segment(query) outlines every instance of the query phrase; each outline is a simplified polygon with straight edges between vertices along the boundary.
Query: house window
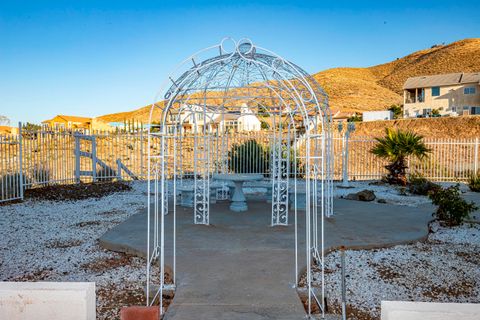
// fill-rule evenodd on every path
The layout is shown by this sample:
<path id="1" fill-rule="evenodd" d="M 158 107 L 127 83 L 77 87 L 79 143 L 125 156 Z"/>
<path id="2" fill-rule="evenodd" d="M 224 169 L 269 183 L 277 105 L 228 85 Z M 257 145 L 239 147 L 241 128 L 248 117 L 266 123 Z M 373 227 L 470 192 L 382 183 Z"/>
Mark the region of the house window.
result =
<path id="1" fill-rule="evenodd" d="M 421 103 L 425 101 L 425 89 L 423 88 L 419 88 L 417 92 L 418 94 L 417 98 L 417 102 L 420 102 Z"/>
<path id="2" fill-rule="evenodd" d="M 471 114 L 474 115 L 480 115 L 480 107 L 472 107 L 471 110 Z"/>
<path id="3" fill-rule="evenodd" d="M 433 87 L 431 88 L 432 92 L 432 96 L 440 96 L 440 87 L 436 86 L 438 87 Z"/>
<path id="4" fill-rule="evenodd" d="M 476 90 L 475 91 L 475 87 L 465 87 L 464 90 L 464 94 L 475 94 Z"/>

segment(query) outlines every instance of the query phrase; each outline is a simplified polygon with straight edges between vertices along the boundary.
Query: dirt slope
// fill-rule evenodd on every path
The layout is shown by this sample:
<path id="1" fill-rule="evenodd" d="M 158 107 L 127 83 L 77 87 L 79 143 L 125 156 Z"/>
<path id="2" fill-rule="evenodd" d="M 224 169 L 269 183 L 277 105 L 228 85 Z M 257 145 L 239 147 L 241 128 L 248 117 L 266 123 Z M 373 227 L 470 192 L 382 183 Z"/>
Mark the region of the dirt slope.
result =
<path id="1" fill-rule="evenodd" d="M 429 138 L 448 139 L 470 139 L 480 137 L 480 116 L 463 116 L 461 117 L 431 118 L 413 119 L 403 119 L 388 121 L 378 121 L 357 123 L 355 132 L 351 135 L 355 137 L 366 136 L 378 137 L 385 135 L 385 128 L 396 128 L 415 132 Z"/>

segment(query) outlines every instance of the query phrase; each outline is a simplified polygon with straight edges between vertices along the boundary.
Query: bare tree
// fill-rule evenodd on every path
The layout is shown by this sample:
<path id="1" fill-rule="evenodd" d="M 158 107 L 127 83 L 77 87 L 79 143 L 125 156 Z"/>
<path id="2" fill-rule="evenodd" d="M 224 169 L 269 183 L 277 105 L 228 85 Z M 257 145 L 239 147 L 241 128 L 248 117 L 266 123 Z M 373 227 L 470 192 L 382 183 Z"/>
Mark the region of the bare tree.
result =
<path id="1" fill-rule="evenodd" d="M 0 125 L 5 126 L 10 126 L 10 119 L 8 117 L 1 115 L 0 116 Z"/>

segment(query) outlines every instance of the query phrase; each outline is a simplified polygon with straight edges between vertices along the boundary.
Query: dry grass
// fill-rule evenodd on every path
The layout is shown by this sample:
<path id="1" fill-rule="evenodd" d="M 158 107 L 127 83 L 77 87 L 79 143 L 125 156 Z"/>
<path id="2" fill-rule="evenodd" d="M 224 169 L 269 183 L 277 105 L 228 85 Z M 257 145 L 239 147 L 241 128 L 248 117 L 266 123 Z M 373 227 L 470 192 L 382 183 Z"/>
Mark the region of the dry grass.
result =
<path id="1" fill-rule="evenodd" d="M 378 78 L 367 68 L 337 68 L 319 72 L 313 76 L 325 90 L 329 96 L 330 107 L 337 110 L 362 112 L 363 111 L 383 109 L 387 106 L 394 104 L 398 104 L 402 102 L 401 96 L 394 92 L 378 84 Z"/>

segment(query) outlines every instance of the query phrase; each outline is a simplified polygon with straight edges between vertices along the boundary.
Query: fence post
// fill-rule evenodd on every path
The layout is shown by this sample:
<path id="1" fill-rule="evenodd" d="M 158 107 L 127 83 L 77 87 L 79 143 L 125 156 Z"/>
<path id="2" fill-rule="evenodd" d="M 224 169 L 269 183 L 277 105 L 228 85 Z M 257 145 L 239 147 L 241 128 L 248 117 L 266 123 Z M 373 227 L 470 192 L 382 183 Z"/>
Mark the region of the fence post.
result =
<path id="1" fill-rule="evenodd" d="M 80 137 L 77 135 L 79 134 L 75 132 L 74 134 L 75 142 L 75 177 L 76 183 L 80 183 Z"/>
<path id="2" fill-rule="evenodd" d="M 144 153 L 143 138 L 143 124 L 142 127 L 140 131 L 140 175 L 142 178 L 143 180 L 144 176 L 144 170 L 143 166 L 144 162 L 144 156 L 143 151 Z"/>
<path id="3" fill-rule="evenodd" d="M 348 121 L 346 130 L 344 134 L 344 145 L 343 155 L 342 174 L 342 187 L 347 188 L 349 187 L 349 182 L 348 184 L 349 179 L 348 174 L 348 168 L 349 162 L 348 164 L 349 150 L 349 145 L 348 147 L 350 137 L 350 133 L 354 131 L 355 129 L 355 125 L 353 122 L 349 122 Z M 339 131 L 340 129 L 342 127 L 339 127 Z"/>
<path id="4" fill-rule="evenodd" d="M 96 139 L 94 135 L 92 135 L 91 138 L 92 138 L 91 143 L 92 151 L 91 149 L 92 163 L 92 178 L 93 182 L 96 182 L 97 172 L 96 173 L 97 162 L 96 143 Z"/>
<path id="5" fill-rule="evenodd" d="M 345 256 L 345 248 L 343 245 L 340 249 L 341 257 L 341 302 L 342 320 L 346 320 L 347 319 L 346 310 L 346 282 L 345 280 L 346 276 L 345 267 L 346 269 Z"/>
<path id="6" fill-rule="evenodd" d="M 22 129 L 22 124 L 20 121 L 18 124 L 18 129 L 19 149 L 19 175 L 20 179 L 19 183 L 20 189 L 20 197 L 22 201 L 24 198 L 24 187 L 23 168 L 23 148 Z"/>
<path id="7" fill-rule="evenodd" d="M 475 138 L 475 142 L 474 157 L 474 174 L 477 174 L 478 172 L 478 160 L 479 142 L 479 137 Z"/>
<path id="8" fill-rule="evenodd" d="M 118 158 L 116 162 L 117 164 L 117 178 L 118 180 L 122 180 L 122 169 L 121 160 L 119 159 Z"/>

